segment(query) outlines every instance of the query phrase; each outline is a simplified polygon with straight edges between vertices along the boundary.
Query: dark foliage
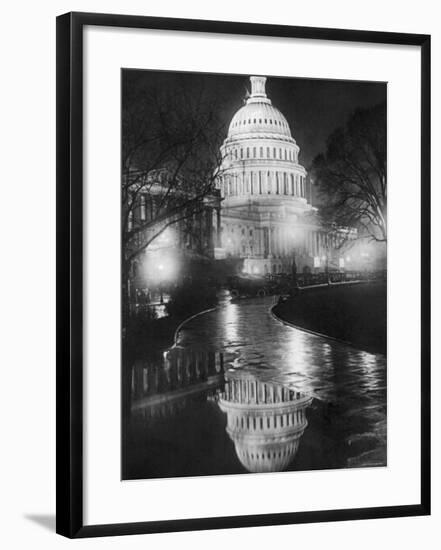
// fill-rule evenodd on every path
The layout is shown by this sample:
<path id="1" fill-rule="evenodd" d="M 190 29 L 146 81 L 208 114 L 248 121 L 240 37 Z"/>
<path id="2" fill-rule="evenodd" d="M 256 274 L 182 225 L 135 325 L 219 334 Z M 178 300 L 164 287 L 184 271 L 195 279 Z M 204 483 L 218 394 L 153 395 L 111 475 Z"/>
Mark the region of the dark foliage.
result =
<path id="1" fill-rule="evenodd" d="M 201 283 L 198 285 L 182 285 L 178 287 L 172 292 L 170 301 L 167 305 L 167 310 L 170 315 L 176 317 L 186 317 L 209 308 L 214 307 L 217 303 L 216 288 L 211 285 Z"/>

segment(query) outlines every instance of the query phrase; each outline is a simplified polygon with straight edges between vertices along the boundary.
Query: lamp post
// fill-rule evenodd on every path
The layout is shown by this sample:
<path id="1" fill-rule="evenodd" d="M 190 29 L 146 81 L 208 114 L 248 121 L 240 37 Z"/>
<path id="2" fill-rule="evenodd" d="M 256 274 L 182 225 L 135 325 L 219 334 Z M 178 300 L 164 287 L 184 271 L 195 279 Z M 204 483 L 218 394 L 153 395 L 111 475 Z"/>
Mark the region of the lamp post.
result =
<path id="1" fill-rule="evenodd" d="M 310 197 L 310 204 L 312 207 L 312 200 L 313 196 L 312 191 L 312 186 L 314 185 L 314 181 L 312 177 L 309 177 L 309 181 Z"/>
<path id="2" fill-rule="evenodd" d="M 293 258 L 291 271 L 292 273 L 292 284 L 294 289 L 297 289 L 298 287 L 297 271 L 297 267 L 295 258 L 295 254 L 294 253 Z"/>
<path id="3" fill-rule="evenodd" d="M 325 269 L 327 284 L 330 285 L 331 283 L 329 271 L 329 266 L 330 252 L 331 248 L 330 244 L 332 241 L 331 237 L 335 234 L 336 229 L 336 225 L 335 222 L 333 222 L 330 229 L 326 232 L 325 249 L 326 253 L 325 258 Z"/>
<path id="4" fill-rule="evenodd" d="M 164 301 L 163 298 L 163 278 L 164 266 L 163 264 L 159 264 L 158 266 L 159 274 L 159 282 L 160 300 L 160 304 L 162 305 Z"/>
<path id="5" fill-rule="evenodd" d="M 326 281 L 328 285 L 330 285 L 329 268 L 329 245 L 327 242 L 325 247 L 326 251 L 325 258 L 325 269 Z"/>

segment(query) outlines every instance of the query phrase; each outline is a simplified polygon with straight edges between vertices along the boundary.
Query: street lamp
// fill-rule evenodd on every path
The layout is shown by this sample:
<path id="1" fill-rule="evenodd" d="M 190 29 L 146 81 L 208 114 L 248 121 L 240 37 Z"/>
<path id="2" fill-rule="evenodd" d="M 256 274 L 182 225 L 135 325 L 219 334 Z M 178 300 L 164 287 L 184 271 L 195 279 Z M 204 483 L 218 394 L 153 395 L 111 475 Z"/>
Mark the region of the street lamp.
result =
<path id="1" fill-rule="evenodd" d="M 159 281 L 160 299 L 160 303 L 162 306 L 163 302 L 163 292 L 162 277 L 159 277 Z M 159 264 L 158 267 L 159 272 L 162 274 L 164 271 L 164 266 L 163 264 Z"/>

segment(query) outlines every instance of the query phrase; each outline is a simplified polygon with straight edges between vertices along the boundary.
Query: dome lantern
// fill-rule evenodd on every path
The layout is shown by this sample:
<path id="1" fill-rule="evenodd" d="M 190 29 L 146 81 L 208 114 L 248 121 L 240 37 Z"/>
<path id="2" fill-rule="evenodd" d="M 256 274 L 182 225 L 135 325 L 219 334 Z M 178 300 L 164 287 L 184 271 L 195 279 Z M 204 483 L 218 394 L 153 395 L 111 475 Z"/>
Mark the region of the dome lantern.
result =
<path id="1" fill-rule="evenodd" d="M 261 103 L 266 103 L 271 104 L 271 100 L 268 99 L 265 91 L 266 77 L 260 76 L 250 76 L 251 86 L 251 96 L 247 99 L 247 104 L 260 102 Z"/>

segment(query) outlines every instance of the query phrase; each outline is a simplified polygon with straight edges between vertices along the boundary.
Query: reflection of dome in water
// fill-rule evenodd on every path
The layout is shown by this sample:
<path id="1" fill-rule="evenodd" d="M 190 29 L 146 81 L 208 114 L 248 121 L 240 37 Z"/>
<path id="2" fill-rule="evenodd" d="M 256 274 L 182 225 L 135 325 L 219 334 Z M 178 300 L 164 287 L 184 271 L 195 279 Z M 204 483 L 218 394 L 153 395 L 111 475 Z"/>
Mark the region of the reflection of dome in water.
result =
<path id="1" fill-rule="evenodd" d="M 227 432 L 234 443 L 238 458 L 246 469 L 251 472 L 268 472 L 281 471 L 287 468 L 292 461 L 298 449 L 300 439 L 307 426 L 305 410 L 312 400 L 311 398 L 282 386 L 261 382 L 251 377 L 229 379 L 224 391 L 219 401 L 220 408 L 227 414 Z"/>

